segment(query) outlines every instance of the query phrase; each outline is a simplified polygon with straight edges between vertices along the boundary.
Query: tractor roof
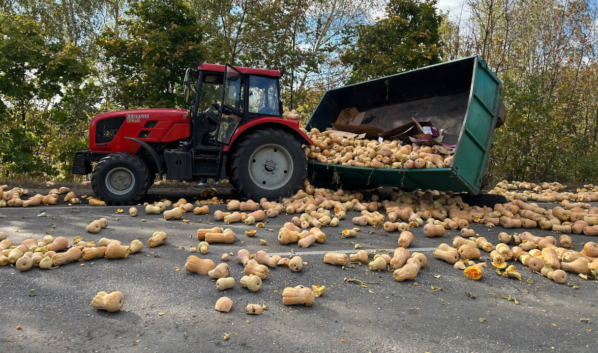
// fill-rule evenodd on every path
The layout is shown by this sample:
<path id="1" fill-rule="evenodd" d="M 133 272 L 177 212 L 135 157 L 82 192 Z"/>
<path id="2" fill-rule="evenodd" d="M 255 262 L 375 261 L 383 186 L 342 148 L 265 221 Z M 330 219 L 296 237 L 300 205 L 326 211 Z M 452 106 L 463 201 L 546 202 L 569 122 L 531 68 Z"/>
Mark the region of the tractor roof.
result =
<path id="1" fill-rule="evenodd" d="M 279 70 L 274 70 L 254 68 L 239 67 L 235 66 L 234 68 L 241 72 L 241 73 L 248 74 L 267 76 L 276 77 L 281 77 L 281 74 Z M 218 72 L 224 72 L 225 66 L 226 65 L 210 64 L 205 63 L 199 66 L 199 70 L 203 71 Z"/>

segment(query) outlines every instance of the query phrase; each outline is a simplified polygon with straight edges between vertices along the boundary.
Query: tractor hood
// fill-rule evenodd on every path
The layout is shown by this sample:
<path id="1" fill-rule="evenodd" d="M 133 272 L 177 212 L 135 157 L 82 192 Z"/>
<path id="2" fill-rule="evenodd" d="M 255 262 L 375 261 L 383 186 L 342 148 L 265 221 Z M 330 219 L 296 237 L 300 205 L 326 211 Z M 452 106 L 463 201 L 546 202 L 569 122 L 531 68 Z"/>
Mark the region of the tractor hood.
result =
<path id="1" fill-rule="evenodd" d="M 111 153 L 125 152 L 135 154 L 140 145 L 130 139 L 134 139 L 148 143 L 172 142 L 190 137 L 190 115 L 186 109 L 136 109 L 111 112 L 97 115 L 92 120 L 90 125 L 89 136 L 90 149 L 92 152 Z"/>

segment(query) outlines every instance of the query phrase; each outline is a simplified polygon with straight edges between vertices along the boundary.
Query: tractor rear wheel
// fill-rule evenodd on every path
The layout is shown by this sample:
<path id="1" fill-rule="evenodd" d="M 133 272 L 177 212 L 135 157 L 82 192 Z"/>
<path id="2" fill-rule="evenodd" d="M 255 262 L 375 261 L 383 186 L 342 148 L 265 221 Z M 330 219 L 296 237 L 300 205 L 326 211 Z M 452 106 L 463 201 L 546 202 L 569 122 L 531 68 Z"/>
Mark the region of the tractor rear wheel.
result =
<path id="1" fill-rule="evenodd" d="M 237 147 L 233 155 L 231 170 L 231 181 L 240 193 L 258 202 L 261 197 L 273 200 L 294 195 L 300 188 L 307 175 L 307 162 L 300 143 L 290 134 L 282 130 L 269 128 L 256 131 L 245 137 Z"/>
<path id="2" fill-rule="evenodd" d="M 146 164 L 137 156 L 125 153 L 111 154 L 101 159 L 96 166 L 92 173 L 92 188 L 96 196 L 110 205 L 122 205 L 135 204 L 144 196 L 148 189 L 150 184 L 150 173 Z"/>

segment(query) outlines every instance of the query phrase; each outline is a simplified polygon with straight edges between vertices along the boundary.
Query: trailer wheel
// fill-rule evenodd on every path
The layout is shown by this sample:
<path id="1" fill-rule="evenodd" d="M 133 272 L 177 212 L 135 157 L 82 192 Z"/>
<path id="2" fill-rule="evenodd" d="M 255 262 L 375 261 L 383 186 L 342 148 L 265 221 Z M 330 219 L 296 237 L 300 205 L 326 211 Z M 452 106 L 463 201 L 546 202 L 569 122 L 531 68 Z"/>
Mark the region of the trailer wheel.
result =
<path id="1" fill-rule="evenodd" d="M 125 153 L 115 153 L 107 156 L 101 159 L 96 166 L 92 173 L 92 188 L 96 196 L 110 205 L 125 205 L 137 203 L 146 193 L 149 188 L 150 182 L 150 174 L 147 165 L 137 156 Z"/>
<path id="2" fill-rule="evenodd" d="M 281 130 L 268 128 L 254 132 L 245 138 L 237 147 L 233 155 L 231 170 L 231 180 L 239 192 L 248 198 L 257 201 L 261 198 L 272 200 L 293 195 L 299 190 L 307 175 L 307 162 L 299 142 L 290 134 Z"/>

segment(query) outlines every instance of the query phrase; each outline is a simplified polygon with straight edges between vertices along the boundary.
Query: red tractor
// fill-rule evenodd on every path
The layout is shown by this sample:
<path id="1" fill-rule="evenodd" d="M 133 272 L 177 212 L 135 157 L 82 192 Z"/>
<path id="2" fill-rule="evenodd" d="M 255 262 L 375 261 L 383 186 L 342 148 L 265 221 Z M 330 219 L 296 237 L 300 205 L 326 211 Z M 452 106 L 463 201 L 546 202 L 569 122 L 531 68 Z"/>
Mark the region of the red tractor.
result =
<path id="1" fill-rule="evenodd" d="M 301 129 L 298 122 L 282 118 L 282 104 L 280 100 L 280 71 L 274 70 L 234 67 L 227 65 L 201 64 L 194 70 L 188 69 L 184 81 L 186 97 L 195 86 L 194 99 L 188 109 L 143 109 L 112 112 L 95 116 L 91 122 L 89 134 L 90 150 L 77 152 L 74 157 L 73 174 L 92 174 L 92 188 L 97 197 L 113 205 L 136 204 L 153 184 L 156 173 L 162 179 L 193 181 L 205 178 L 228 179 L 237 190 L 248 198 L 256 200 L 260 198 L 276 199 L 297 193 L 307 175 L 307 162 L 301 145 L 313 143 Z M 98 162 L 93 170 L 91 162 Z"/>

